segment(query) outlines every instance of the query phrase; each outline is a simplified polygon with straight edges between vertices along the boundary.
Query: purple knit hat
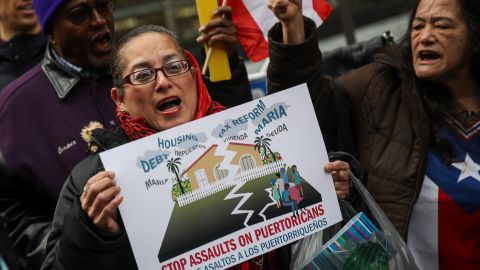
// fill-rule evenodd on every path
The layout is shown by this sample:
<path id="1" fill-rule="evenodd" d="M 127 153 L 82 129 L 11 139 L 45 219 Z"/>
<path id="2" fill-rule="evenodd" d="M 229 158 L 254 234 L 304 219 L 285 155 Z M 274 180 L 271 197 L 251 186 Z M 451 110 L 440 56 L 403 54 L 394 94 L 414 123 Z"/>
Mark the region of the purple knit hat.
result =
<path id="1" fill-rule="evenodd" d="M 45 34 L 49 34 L 47 29 L 46 28 L 53 15 L 57 9 L 62 3 L 66 1 L 67 0 L 33 0 L 32 2 L 37 18 L 40 23 L 42 30 Z"/>

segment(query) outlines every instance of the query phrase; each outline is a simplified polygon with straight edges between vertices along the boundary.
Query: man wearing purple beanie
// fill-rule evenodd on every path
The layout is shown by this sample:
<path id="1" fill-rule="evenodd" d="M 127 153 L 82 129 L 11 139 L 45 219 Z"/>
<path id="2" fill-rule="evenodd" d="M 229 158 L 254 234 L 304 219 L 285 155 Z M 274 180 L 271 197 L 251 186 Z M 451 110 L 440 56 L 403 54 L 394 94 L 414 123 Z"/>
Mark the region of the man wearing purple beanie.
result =
<path id="1" fill-rule="evenodd" d="M 0 214 L 6 220 L 8 233 L 20 263 L 21 269 L 39 269 L 45 257 L 46 242 L 50 229 L 54 210 L 63 184 L 71 169 L 82 159 L 87 156 L 87 145 L 81 139 L 80 132 L 82 127 L 88 125 L 90 121 L 97 121 L 107 128 L 115 128 L 116 122 L 114 107 L 109 94 L 112 84 L 109 69 L 110 55 L 113 48 L 114 21 L 112 12 L 113 0 L 86 1 L 82 0 L 34 0 L 33 4 L 43 32 L 48 38 L 46 53 L 42 61 L 0 92 L 0 169 L 5 170 L 10 177 L 0 180 Z"/>
<path id="2" fill-rule="evenodd" d="M 114 23 L 113 12 L 114 0 L 33 0 L 33 5 L 44 34 L 48 37 L 47 49 L 43 61 L 0 92 L 0 168 L 8 177 L 0 180 L 0 217 L 5 219 L 9 236 L 20 261 L 21 269 L 39 269 L 45 259 L 46 245 L 57 200 L 65 180 L 74 166 L 88 155 L 86 142 L 81 139 L 80 131 L 92 121 L 100 122 L 104 128 L 113 129 L 117 127 L 115 112 L 115 106 L 110 97 L 112 82 L 109 66 L 113 47 Z M 233 80 L 207 85 L 212 92 L 220 93 L 228 98 L 237 97 L 237 104 L 252 98 L 245 69 L 234 49 L 230 59 Z M 205 42 L 219 39 L 234 47 L 236 42 L 235 27 L 228 16 L 221 16 L 222 23 L 209 26 L 220 33 L 226 33 L 227 38 L 219 34 L 205 37 Z M 230 9 L 223 7 L 221 13 L 231 13 Z"/>

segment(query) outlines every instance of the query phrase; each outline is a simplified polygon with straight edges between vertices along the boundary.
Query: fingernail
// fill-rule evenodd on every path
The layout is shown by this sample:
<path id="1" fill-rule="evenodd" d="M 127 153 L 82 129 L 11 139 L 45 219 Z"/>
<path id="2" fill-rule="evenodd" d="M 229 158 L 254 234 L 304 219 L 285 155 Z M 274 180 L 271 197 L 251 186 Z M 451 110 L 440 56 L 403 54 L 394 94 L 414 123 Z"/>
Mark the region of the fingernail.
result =
<path id="1" fill-rule="evenodd" d="M 200 32 L 204 31 L 206 27 L 205 26 L 201 26 L 198 30 Z"/>

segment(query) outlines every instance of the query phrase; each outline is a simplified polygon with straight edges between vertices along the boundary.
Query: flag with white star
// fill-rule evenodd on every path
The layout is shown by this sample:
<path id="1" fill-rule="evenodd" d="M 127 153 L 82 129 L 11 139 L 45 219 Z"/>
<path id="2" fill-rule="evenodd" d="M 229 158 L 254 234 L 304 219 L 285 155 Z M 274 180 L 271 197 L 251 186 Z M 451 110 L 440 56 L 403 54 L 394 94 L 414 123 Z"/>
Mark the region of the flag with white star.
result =
<path id="1" fill-rule="evenodd" d="M 444 162 L 440 153 L 432 149 L 429 151 L 425 178 L 417 201 L 412 212 L 407 243 L 411 250 L 420 269 L 438 270 L 453 269 L 480 269 L 480 121 L 475 122 L 470 128 L 465 128 L 453 119 L 447 118 L 448 126 L 444 131 L 444 137 L 452 148 L 454 154 L 452 162 Z"/>

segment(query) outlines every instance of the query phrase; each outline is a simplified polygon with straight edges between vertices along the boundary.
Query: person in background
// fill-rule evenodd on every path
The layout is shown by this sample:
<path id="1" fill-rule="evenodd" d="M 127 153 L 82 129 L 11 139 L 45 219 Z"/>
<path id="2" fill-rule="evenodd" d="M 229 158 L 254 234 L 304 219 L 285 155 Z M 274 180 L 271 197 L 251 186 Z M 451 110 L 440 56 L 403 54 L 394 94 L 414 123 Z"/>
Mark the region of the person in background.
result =
<path id="1" fill-rule="evenodd" d="M 271 29 L 269 34 L 270 60 L 268 84 L 271 93 L 302 83 L 307 82 L 325 142 L 328 150 L 343 150 L 337 140 L 346 134 L 338 126 L 347 125 L 345 130 L 351 129 L 352 141 L 356 147 L 360 161 L 368 170 L 367 188 L 407 243 L 420 269 L 479 269 L 480 265 L 480 168 L 480 2 L 475 0 L 420 0 L 415 2 L 407 34 L 399 44 L 390 46 L 386 52 L 377 56 L 373 63 L 341 76 L 337 83 L 322 74 L 322 62 L 314 24 L 310 19 L 303 17 L 300 0 L 268 0 L 268 5 L 280 22 Z M 341 196 L 348 196 L 349 173 L 341 170 L 334 178 L 336 188 L 342 185 Z M 325 166 L 327 171 L 337 172 L 343 164 L 330 163 Z"/>
<path id="2" fill-rule="evenodd" d="M 32 5 L 31 0 L 0 0 L 0 91 L 9 83 L 17 78 L 31 68 L 41 60 L 45 52 L 46 39 L 41 32 L 40 26 L 35 15 Z"/>
<path id="3" fill-rule="evenodd" d="M 336 78 L 353 69 L 361 67 L 374 61 L 375 55 L 383 51 L 387 47 L 394 44 L 394 38 L 390 31 L 386 31 L 379 35 L 367 40 L 336 48 L 330 51 L 322 52 L 323 71 L 325 75 L 329 75 Z"/>
<path id="4" fill-rule="evenodd" d="M 19 258 L 21 269 L 39 269 L 45 257 L 46 240 L 50 232 L 53 215 L 63 183 L 75 164 L 87 156 L 87 144 L 82 141 L 80 131 L 92 121 L 100 123 L 105 129 L 113 129 L 118 126 L 115 111 L 115 105 L 110 97 L 110 90 L 112 86 L 110 67 L 114 35 L 113 0 L 34 0 L 33 5 L 44 34 L 48 37 L 47 49 L 42 61 L 22 76 L 7 86 L 0 94 L 0 168 L 10 176 L 6 179 L 0 179 L 0 214 L 7 222 L 7 228 L 13 247 Z M 219 93 L 229 93 L 250 92 L 245 70 L 237 56 L 237 69 L 232 70 L 232 81 L 210 84 L 219 88 L 210 89 Z M 229 46 L 236 46 L 223 38 L 228 35 L 228 29 L 219 29 L 222 34 L 219 40 L 227 42 Z M 218 11 L 224 21 L 230 17 L 228 8 Z M 234 27 L 233 24 L 222 23 L 213 28 Z M 211 33 L 205 41 L 217 39 L 217 35 Z"/>
<path id="5" fill-rule="evenodd" d="M 111 96 L 117 105 L 116 112 L 121 127 L 114 131 L 95 129 L 87 133 L 94 137 L 89 141 L 101 151 L 148 136 L 209 115 L 225 109 L 222 105 L 212 100 L 201 77 L 201 69 L 195 58 L 187 51 L 183 50 L 182 46 L 174 34 L 160 26 L 148 25 L 130 31 L 119 40 L 114 55 L 112 67 L 114 86 L 111 90 Z M 41 269 L 64 269 L 68 270 L 83 269 L 137 269 L 132 250 L 118 211 L 118 207 L 123 199 L 119 186 L 115 183 L 115 172 L 105 171 L 98 154 L 85 159 L 75 167 L 65 183 L 55 213 L 52 232 L 48 241 L 48 255 Z M 270 261 L 261 257 L 264 269 L 281 269 L 276 267 L 275 260 Z M 237 266 L 242 269 L 259 269 L 250 267 L 254 263 L 250 260 Z"/>

